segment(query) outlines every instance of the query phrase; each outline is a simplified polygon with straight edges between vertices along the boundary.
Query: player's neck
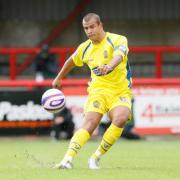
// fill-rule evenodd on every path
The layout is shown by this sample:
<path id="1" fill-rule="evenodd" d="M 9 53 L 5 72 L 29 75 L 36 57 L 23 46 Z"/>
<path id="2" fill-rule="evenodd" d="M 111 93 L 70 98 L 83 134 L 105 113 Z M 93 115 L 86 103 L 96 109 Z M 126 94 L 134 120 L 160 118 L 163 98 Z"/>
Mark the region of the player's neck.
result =
<path id="1" fill-rule="evenodd" d="M 93 44 L 97 45 L 98 44 L 102 42 L 106 35 L 106 32 L 103 31 L 100 35 L 98 39 L 94 41 L 93 40 Z"/>

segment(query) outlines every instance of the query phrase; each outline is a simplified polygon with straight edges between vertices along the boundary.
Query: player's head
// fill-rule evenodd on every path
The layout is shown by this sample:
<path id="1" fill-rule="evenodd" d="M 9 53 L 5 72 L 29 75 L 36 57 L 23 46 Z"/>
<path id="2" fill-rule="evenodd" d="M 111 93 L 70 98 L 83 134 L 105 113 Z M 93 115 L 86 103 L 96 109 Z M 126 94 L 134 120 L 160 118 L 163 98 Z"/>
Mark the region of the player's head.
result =
<path id="1" fill-rule="evenodd" d="M 89 14 L 85 15 L 82 21 L 82 23 L 84 30 L 86 34 L 89 39 L 95 42 L 98 41 L 102 34 L 103 33 L 104 33 L 103 25 L 100 19 L 99 15 L 98 15 L 94 13 L 87 13 Z"/>

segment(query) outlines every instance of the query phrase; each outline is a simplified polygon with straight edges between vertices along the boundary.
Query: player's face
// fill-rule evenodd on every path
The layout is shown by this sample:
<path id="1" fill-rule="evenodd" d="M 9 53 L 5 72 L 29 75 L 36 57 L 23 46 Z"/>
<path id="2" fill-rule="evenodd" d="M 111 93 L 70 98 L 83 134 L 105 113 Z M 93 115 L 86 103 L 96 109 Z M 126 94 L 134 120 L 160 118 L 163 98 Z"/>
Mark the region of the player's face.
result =
<path id="1" fill-rule="evenodd" d="M 97 22 L 96 19 L 92 19 L 94 18 L 90 19 L 89 21 L 83 21 L 83 27 L 86 34 L 89 39 L 95 42 L 98 41 L 100 36 L 102 32 L 102 24 Z"/>

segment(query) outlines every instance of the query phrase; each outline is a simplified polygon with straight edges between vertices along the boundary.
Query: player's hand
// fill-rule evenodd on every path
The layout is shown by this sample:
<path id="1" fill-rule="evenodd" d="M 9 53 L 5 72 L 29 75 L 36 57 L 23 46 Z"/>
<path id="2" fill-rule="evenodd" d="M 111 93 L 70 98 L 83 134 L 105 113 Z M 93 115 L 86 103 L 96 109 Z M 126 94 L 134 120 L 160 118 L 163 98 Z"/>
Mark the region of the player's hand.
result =
<path id="1" fill-rule="evenodd" d="M 99 70 L 99 66 L 96 67 L 92 69 L 93 73 L 97 76 L 101 76 L 101 72 Z"/>
<path id="2" fill-rule="evenodd" d="M 112 67 L 111 67 L 107 64 L 103 65 L 98 67 L 98 68 L 101 75 L 105 75 L 109 73 L 113 70 Z"/>
<path id="3" fill-rule="evenodd" d="M 98 76 L 102 76 L 105 75 L 109 73 L 114 69 L 112 68 L 107 64 L 104 65 L 100 66 L 98 66 L 92 69 L 92 70 L 94 73 L 95 74 Z"/>
<path id="4" fill-rule="evenodd" d="M 55 78 L 52 83 L 52 87 L 57 89 L 61 89 L 61 80 L 57 78 Z"/>

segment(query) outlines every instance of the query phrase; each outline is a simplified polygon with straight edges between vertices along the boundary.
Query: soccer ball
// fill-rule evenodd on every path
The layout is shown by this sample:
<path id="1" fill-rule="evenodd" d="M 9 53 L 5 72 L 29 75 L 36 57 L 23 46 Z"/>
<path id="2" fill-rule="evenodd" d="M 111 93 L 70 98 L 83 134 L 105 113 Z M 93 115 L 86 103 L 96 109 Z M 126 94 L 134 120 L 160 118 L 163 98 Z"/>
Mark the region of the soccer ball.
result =
<path id="1" fill-rule="evenodd" d="M 41 101 L 41 105 L 42 103 L 43 108 L 49 112 L 54 113 L 60 112 L 65 106 L 65 97 L 62 91 L 61 91 L 57 89 L 50 89 L 46 91 L 45 91 L 42 96 Z"/>

